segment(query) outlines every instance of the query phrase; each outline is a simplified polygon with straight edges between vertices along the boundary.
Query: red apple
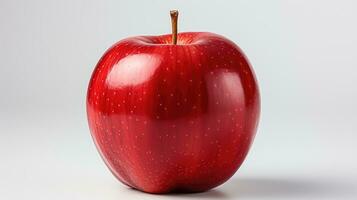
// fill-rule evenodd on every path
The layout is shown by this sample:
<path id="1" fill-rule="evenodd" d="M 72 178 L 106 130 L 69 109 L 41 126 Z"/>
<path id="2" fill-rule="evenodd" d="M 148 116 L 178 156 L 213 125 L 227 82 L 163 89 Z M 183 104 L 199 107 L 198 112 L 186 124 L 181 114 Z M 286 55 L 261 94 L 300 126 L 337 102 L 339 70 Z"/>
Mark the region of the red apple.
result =
<path id="1" fill-rule="evenodd" d="M 139 190 L 151 193 L 164 193 L 174 191 L 198 192 L 207 190 L 222 184 L 234 174 L 245 158 L 255 135 L 260 111 L 260 101 L 258 87 L 252 68 L 244 54 L 237 45 L 220 35 L 204 32 L 188 32 L 177 34 L 174 27 L 173 34 L 158 36 L 143 36 L 128 38 L 117 43 L 106 52 L 97 64 L 89 84 L 87 98 L 87 112 L 90 129 L 97 148 L 109 169 L 122 183 Z"/>

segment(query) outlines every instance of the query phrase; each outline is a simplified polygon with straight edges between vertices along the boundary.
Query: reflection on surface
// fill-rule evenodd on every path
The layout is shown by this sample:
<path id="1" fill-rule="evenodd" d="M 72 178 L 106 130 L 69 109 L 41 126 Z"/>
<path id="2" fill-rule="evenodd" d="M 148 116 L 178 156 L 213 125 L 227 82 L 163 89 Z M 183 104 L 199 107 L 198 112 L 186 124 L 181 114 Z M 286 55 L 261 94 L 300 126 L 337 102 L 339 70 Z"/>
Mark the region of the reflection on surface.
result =
<path id="1" fill-rule="evenodd" d="M 230 72 L 223 70 L 215 70 L 210 73 L 206 76 L 207 81 L 207 85 L 209 98 L 209 105 L 215 105 L 210 107 L 218 111 L 228 110 L 234 107 L 243 107 L 245 103 L 245 99 L 243 87 L 240 78 L 238 74 L 234 72 Z"/>
<path id="2" fill-rule="evenodd" d="M 145 54 L 136 54 L 134 55 L 130 55 L 122 59 L 116 64 L 113 67 L 109 73 L 107 81 L 110 87 L 115 87 L 134 86 L 146 82 L 152 76 L 159 65 L 161 61 L 161 55 Z"/>

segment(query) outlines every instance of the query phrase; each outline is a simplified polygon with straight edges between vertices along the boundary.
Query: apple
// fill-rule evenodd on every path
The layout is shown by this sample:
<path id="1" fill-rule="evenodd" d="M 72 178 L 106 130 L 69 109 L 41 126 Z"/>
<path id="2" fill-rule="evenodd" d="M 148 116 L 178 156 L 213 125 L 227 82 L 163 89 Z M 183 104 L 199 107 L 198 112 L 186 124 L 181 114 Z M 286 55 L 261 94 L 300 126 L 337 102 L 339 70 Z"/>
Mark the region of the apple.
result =
<path id="1" fill-rule="evenodd" d="M 208 190 L 225 182 L 237 171 L 247 154 L 255 135 L 260 113 L 260 98 L 256 79 L 253 70 L 246 57 L 238 46 L 229 40 L 219 35 L 206 32 L 191 32 L 177 33 L 177 11 L 171 11 L 173 34 L 157 36 L 141 36 L 128 38 L 120 41 L 107 50 L 96 66 L 89 83 L 87 95 L 87 113 L 90 130 L 97 148 L 110 171 L 123 183 L 133 188 L 149 193 L 186 192 L 199 192 Z"/>

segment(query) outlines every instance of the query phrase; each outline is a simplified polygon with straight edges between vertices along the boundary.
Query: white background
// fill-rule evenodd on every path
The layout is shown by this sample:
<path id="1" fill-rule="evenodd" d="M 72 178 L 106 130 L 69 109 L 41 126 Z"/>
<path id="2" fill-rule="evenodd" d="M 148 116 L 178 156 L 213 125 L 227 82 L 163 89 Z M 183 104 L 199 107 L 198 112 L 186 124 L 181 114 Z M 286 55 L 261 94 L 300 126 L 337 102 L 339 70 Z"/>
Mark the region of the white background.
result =
<path id="1" fill-rule="evenodd" d="M 356 159 L 357 121 L 357 21 L 357 2 L 345 0 L 338 1 L 278 0 L 265 1 L 251 0 L 239 1 L 235 0 L 215 1 L 202 0 L 180 1 L 159 0 L 145 1 L 132 0 L 122 1 L 64 0 L 60 1 L 48 0 L 0 0 L 0 183 L 0 199 L 167 199 L 217 199 L 357 199 L 357 163 Z M 170 33 L 169 9 L 180 9 L 179 31 L 209 31 L 224 35 L 238 44 L 245 52 L 254 67 L 260 86 L 262 98 L 262 115 L 256 139 L 246 161 L 233 178 L 223 185 L 209 192 L 198 194 L 149 195 L 126 188 L 109 173 L 96 151 L 88 130 L 85 109 L 86 87 L 95 64 L 106 49 L 118 40 L 133 35 L 161 34 Z"/>

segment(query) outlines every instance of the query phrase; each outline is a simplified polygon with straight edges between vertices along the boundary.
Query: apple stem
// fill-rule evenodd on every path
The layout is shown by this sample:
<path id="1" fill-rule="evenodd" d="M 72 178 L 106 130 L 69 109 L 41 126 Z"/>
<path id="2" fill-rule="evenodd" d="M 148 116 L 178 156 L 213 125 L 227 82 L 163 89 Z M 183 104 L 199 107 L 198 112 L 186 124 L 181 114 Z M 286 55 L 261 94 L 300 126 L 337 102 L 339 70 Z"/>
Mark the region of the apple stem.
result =
<path id="1" fill-rule="evenodd" d="M 175 46 L 177 43 L 177 31 L 178 33 L 177 29 L 178 15 L 178 13 L 179 15 L 178 10 L 171 10 L 170 13 L 171 18 L 172 30 L 172 42 Z"/>

